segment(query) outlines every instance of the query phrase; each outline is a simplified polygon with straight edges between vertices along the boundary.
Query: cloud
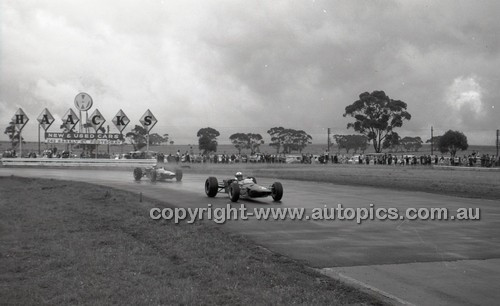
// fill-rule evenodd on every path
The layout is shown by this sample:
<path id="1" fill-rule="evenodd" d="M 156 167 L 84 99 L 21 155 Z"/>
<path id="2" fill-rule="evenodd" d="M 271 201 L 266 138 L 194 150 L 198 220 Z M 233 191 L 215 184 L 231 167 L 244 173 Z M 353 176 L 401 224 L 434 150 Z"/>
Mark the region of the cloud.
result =
<path id="1" fill-rule="evenodd" d="M 463 110 L 469 115 L 481 115 L 483 111 L 483 105 L 481 100 L 482 96 L 482 91 L 481 87 L 474 76 L 468 77 L 459 77 L 454 80 L 447 90 L 446 97 L 446 102 L 455 110 L 459 112 Z"/>
<path id="2" fill-rule="evenodd" d="M 46 107 L 55 115 L 61 116 L 70 108 L 77 93 L 83 91 L 89 93 L 109 123 L 121 107 L 135 125 L 148 107 L 159 120 L 155 132 L 171 134 L 176 143 L 195 143 L 196 130 L 210 125 L 222 132 L 221 142 L 227 141 L 229 135 L 236 132 L 258 132 L 264 134 L 271 127 L 280 125 L 305 130 L 319 142 L 324 141 L 326 128 L 331 127 L 337 133 L 353 133 L 346 129 L 347 119 L 342 117 L 345 107 L 355 101 L 362 91 L 384 90 L 391 98 L 406 101 L 413 118 L 399 131 L 399 135 L 424 136 L 431 125 L 443 130 L 451 128 L 487 135 L 496 128 L 500 107 L 493 108 L 500 100 L 497 69 L 500 65 L 500 23 L 495 13 L 500 10 L 500 1 L 364 1 L 166 1 L 69 1 L 40 0 L 36 1 L 3 1 L 0 5 L 0 123 L 8 120 L 19 106 L 33 119 Z M 36 136 L 37 127 L 29 122 L 26 135 Z M 478 115 L 467 117 L 467 111 Z"/>

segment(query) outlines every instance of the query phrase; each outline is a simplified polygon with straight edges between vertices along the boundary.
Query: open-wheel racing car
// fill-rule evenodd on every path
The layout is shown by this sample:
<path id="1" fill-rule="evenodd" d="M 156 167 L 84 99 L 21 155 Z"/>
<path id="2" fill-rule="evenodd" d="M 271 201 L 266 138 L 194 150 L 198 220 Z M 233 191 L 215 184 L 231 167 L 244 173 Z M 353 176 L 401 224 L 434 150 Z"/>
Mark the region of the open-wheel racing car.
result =
<path id="1" fill-rule="evenodd" d="M 215 197 L 220 192 L 228 193 L 232 202 L 236 202 L 240 197 L 245 198 L 261 198 L 271 196 L 274 201 L 281 201 L 283 194 L 283 188 L 281 182 L 275 182 L 269 187 L 258 185 L 255 177 L 251 177 L 243 178 L 242 172 L 237 172 L 235 178 L 231 178 L 220 182 L 214 177 L 207 178 L 205 185 L 205 192 L 208 197 Z"/>
<path id="2" fill-rule="evenodd" d="M 151 182 L 160 181 L 164 181 L 168 179 L 176 179 L 176 181 L 181 181 L 183 176 L 182 170 L 178 169 L 174 172 L 167 170 L 163 167 L 159 167 L 153 166 L 154 167 L 139 168 L 135 168 L 133 174 L 135 180 L 138 181 L 143 177 L 148 177 Z"/>

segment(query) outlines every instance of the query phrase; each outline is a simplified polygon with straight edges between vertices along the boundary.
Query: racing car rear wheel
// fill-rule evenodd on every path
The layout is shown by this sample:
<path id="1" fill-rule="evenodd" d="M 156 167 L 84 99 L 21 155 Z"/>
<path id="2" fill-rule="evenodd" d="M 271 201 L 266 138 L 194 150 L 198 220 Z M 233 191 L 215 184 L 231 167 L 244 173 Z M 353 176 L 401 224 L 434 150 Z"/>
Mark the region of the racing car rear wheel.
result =
<path id="1" fill-rule="evenodd" d="M 157 174 L 156 169 L 152 169 L 150 173 L 150 178 L 151 182 L 156 182 L 157 178 Z"/>
<path id="2" fill-rule="evenodd" d="M 175 173 L 176 177 L 176 181 L 181 181 L 183 176 L 183 174 L 182 170 L 178 169 L 178 171 L 177 169 Z"/>
<path id="3" fill-rule="evenodd" d="M 214 197 L 217 195 L 218 191 L 218 183 L 217 178 L 213 177 L 208 177 L 205 183 L 205 192 L 208 197 Z"/>
<path id="4" fill-rule="evenodd" d="M 141 179 L 143 175 L 142 170 L 141 168 L 135 168 L 133 174 L 135 180 L 138 181 Z"/>
<path id="5" fill-rule="evenodd" d="M 240 187 L 238 183 L 237 182 L 233 182 L 229 187 L 229 192 L 230 200 L 233 202 L 237 202 L 240 196 Z"/>
<path id="6" fill-rule="evenodd" d="M 283 193 L 283 188 L 281 183 L 279 182 L 275 182 L 272 186 L 272 191 L 271 195 L 274 201 L 279 201 L 282 199 Z"/>

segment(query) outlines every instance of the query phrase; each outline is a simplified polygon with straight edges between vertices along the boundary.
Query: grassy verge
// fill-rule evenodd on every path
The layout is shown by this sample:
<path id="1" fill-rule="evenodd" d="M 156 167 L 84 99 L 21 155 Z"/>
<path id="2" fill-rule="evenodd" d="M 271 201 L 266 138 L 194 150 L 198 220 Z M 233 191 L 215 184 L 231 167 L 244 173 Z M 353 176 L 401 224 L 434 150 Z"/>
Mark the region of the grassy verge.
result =
<path id="1" fill-rule="evenodd" d="M 89 184 L 51 180 L 0 177 L 0 298 L 4 305 L 61 305 L 76 304 L 91 305 L 102 304 L 135 305 L 170 304 L 381 304 L 378 300 L 343 284 L 316 273 L 303 264 L 265 250 L 242 237 L 228 234 L 212 223 L 178 224 L 150 220 L 148 208 L 167 205 L 152 201 L 138 202 L 137 195 Z"/>
<path id="2" fill-rule="evenodd" d="M 500 200 L 500 171 L 459 171 L 435 169 L 431 167 L 419 166 L 414 167 L 410 166 L 360 165 L 325 165 L 241 164 L 193 164 L 184 169 L 184 173 L 193 173 L 222 176 L 234 176 L 235 171 L 243 171 L 245 175 L 252 175 L 258 177 L 326 182 L 357 186 L 366 186 L 396 190 L 418 191 L 462 197 L 492 199 Z"/>

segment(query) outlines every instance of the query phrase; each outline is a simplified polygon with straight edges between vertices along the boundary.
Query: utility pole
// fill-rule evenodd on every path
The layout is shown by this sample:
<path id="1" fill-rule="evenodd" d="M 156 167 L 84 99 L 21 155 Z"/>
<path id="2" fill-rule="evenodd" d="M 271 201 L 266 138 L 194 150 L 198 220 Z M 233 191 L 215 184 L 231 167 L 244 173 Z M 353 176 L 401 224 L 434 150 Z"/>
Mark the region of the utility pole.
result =
<path id="1" fill-rule="evenodd" d="M 328 133 L 327 146 L 328 147 L 327 151 L 330 152 L 330 147 L 331 143 L 330 138 L 331 129 L 329 127 L 327 130 Z"/>
<path id="2" fill-rule="evenodd" d="M 500 143 L 498 142 L 500 142 L 499 138 L 500 134 L 500 130 L 498 129 L 497 128 L 496 135 L 496 157 L 498 161 L 499 157 L 499 147 Z"/>
<path id="3" fill-rule="evenodd" d="M 433 141 L 434 143 L 433 134 L 433 126 L 431 126 L 431 155 L 433 155 Z"/>

